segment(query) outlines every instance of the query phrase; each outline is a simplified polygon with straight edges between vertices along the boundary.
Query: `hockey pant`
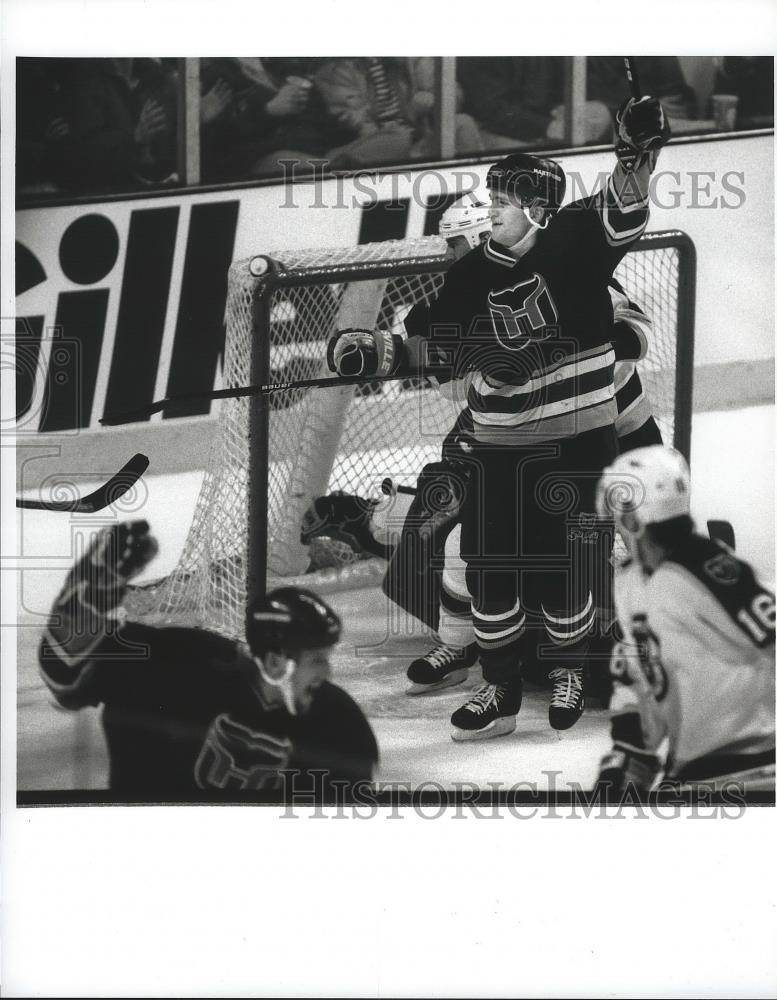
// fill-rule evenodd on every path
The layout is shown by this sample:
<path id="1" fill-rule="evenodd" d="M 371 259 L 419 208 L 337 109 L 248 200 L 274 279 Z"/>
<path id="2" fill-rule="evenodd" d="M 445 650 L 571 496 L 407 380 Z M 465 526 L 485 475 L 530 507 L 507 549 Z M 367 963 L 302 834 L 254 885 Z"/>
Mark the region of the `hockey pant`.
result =
<path id="1" fill-rule="evenodd" d="M 613 525 L 595 516 L 595 488 L 604 466 L 613 460 L 617 448 L 613 426 L 590 431 L 573 438 L 517 448 L 478 446 L 471 457 L 471 471 L 461 514 L 461 554 L 466 564 L 466 585 L 472 596 L 473 624 L 485 680 L 490 683 L 504 683 L 520 671 L 522 661 L 535 654 L 547 670 L 560 666 L 579 666 L 587 654 L 598 607 L 611 602 L 611 554 Z"/>

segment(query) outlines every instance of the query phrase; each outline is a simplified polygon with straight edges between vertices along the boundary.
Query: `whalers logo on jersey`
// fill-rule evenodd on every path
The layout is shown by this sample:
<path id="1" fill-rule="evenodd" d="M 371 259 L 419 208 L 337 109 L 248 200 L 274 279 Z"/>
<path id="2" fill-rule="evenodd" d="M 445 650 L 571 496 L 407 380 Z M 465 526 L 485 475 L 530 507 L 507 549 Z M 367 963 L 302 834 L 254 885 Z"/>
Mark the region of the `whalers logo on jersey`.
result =
<path id="1" fill-rule="evenodd" d="M 740 575 L 740 566 L 737 560 L 728 553 L 724 552 L 703 563 L 704 572 L 719 583 L 725 585 L 732 585 L 738 582 Z"/>
<path id="2" fill-rule="evenodd" d="M 206 790 L 243 791 L 278 788 L 280 780 L 279 770 L 287 766 L 292 745 L 289 740 L 254 731 L 223 713 L 212 722 L 194 766 L 195 779 L 199 787 Z"/>
<path id="3" fill-rule="evenodd" d="M 501 345 L 510 350 L 519 350 L 525 347 L 530 340 L 544 340 L 551 334 L 549 328 L 558 324 L 558 311 L 542 275 L 535 272 L 531 277 L 508 288 L 488 293 L 488 302 L 495 334 Z"/>

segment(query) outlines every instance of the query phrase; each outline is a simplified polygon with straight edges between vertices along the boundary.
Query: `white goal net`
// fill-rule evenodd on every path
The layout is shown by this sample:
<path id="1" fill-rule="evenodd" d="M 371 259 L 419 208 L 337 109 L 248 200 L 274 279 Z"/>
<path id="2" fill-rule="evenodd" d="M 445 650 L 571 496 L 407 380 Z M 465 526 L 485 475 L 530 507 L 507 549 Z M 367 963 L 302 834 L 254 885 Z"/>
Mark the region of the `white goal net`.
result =
<path id="1" fill-rule="evenodd" d="M 216 438 L 182 556 L 174 573 L 155 586 L 136 590 L 128 604 L 131 616 L 207 627 L 233 637 L 243 636 L 246 597 L 251 585 L 292 580 L 320 590 L 377 582 L 385 566 L 380 559 L 363 560 L 344 543 L 318 539 L 308 547 L 299 542 L 302 519 L 313 498 L 338 490 L 364 497 L 378 497 L 384 478 L 412 486 L 425 463 L 439 459 L 441 444 L 461 408 L 419 378 L 356 387 L 290 389 L 267 396 L 225 400 L 220 405 Z M 264 274 L 255 275 L 257 258 L 235 262 L 229 274 L 223 385 L 229 387 L 330 376 L 325 360 L 328 340 L 336 330 L 351 327 L 381 328 L 404 334 L 403 321 L 412 305 L 434 298 L 450 263 L 443 239 L 431 237 L 413 241 L 395 241 L 345 248 L 276 254 Z M 687 453 L 689 441 L 693 306 L 693 247 L 683 233 L 658 233 L 642 239 L 615 271 L 627 292 L 652 317 L 654 329 L 648 357 L 640 364 L 640 373 L 665 441 L 673 441 Z"/>

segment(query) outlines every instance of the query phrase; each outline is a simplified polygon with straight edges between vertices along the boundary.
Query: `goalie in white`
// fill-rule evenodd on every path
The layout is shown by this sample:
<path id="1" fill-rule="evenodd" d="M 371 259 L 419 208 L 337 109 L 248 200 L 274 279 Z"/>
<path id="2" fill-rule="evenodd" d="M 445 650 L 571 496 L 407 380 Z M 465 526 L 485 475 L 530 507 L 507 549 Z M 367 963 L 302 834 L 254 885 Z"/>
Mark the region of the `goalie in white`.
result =
<path id="1" fill-rule="evenodd" d="M 775 733 L 775 596 L 756 579 L 753 569 L 722 543 L 695 533 L 691 518 L 689 468 L 679 451 L 654 445 L 621 455 L 604 473 L 598 489 L 599 516 L 612 516 L 629 549 L 630 559 L 615 571 L 615 603 L 623 638 L 613 654 L 612 749 L 602 760 L 596 790 L 609 799 L 630 789 L 641 795 L 651 789 L 659 776 L 688 788 L 701 785 L 718 792 L 734 786 L 744 791 L 774 791 Z M 669 748 L 665 761 L 658 751 L 665 740 Z"/>

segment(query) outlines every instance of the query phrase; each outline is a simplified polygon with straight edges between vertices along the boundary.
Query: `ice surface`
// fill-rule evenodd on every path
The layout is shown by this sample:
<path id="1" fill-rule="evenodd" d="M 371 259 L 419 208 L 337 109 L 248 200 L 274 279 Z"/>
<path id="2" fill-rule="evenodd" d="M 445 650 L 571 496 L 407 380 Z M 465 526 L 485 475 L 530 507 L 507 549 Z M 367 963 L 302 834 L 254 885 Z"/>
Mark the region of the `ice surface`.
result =
<path id="1" fill-rule="evenodd" d="M 449 787 L 455 782 L 470 782 L 487 791 L 492 781 L 506 788 L 526 780 L 541 789 L 576 782 L 586 788 L 607 745 L 607 714 L 595 704 L 572 730 L 556 734 L 547 724 L 547 691 L 528 690 L 515 734 L 487 742 L 455 744 L 450 739 L 449 715 L 461 704 L 480 677 L 476 669 L 466 684 L 432 696 L 411 698 L 404 694 L 406 663 L 430 644 L 421 627 L 408 618 L 390 617 L 383 596 L 376 589 L 335 594 L 330 601 L 343 616 L 347 629 L 334 661 L 335 679 L 355 696 L 374 725 L 382 753 L 381 780 L 418 785 L 426 781 Z M 160 554 L 139 582 L 171 571 L 184 544 L 202 474 L 155 475 L 153 469 L 136 499 L 119 513 L 109 510 L 96 515 L 73 515 L 17 510 L 19 559 L 5 570 L 19 574 L 18 682 L 19 694 L 18 772 L 20 788 L 102 787 L 105 781 L 105 759 L 96 712 L 64 716 L 49 706 L 35 671 L 35 648 L 42 623 L 75 553 L 87 542 L 90 532 L 118 517 L 146 517 L 160 541 Z M 765 579 L 774 581 L 774 410 L 773 406 L 694 415 L 692 442 L 692 510 L 701 529 L 709 518 L 730 520 L 736 530 L 738 550 Z M 86 493 L 100 484 L 84 482 L 79 487 Z"/>

